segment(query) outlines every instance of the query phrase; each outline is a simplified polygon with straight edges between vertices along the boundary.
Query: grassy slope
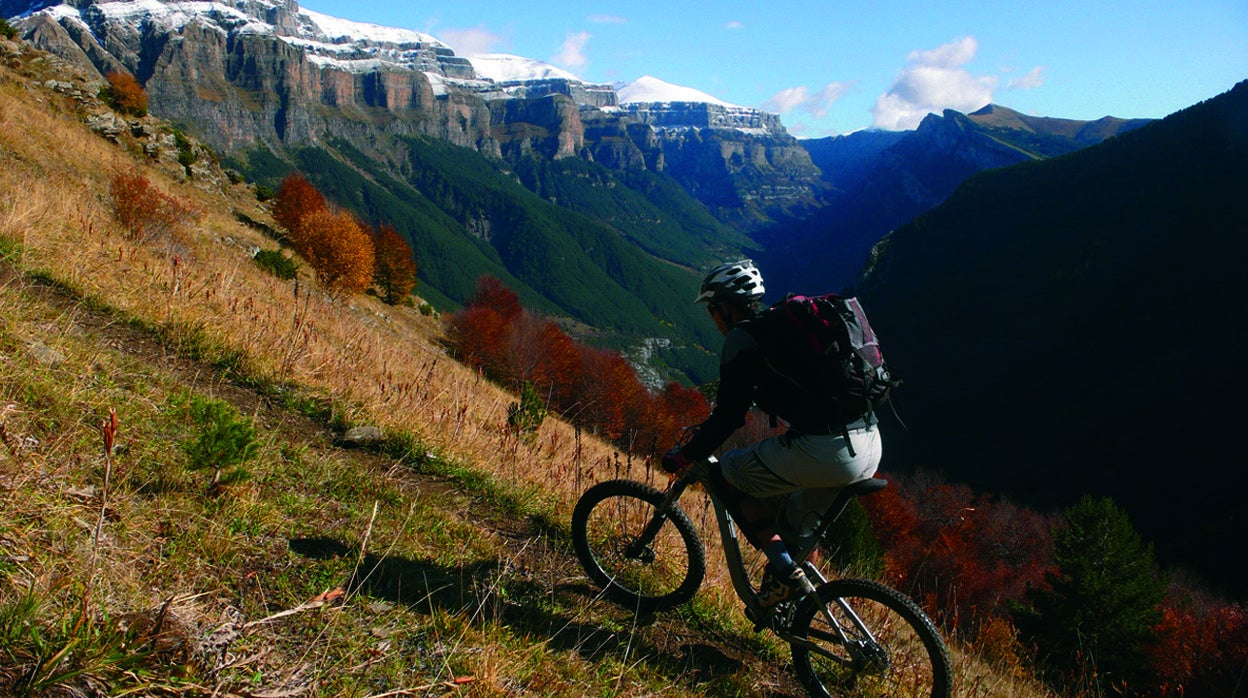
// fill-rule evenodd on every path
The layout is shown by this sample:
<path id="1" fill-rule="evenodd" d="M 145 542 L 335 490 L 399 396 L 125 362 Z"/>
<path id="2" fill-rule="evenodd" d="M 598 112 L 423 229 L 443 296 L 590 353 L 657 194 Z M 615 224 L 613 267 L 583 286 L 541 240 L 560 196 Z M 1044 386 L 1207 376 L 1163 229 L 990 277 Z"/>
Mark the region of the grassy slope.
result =
<path id="1" fill-rule="evenodd" d="M 80 105 L 35 83 L 53 76 L 48 61 L 25 53 L 0 70 L 0 618 L 0 694 L 47 695 L 63 684 L 84 692 L 198 695 L 796 695 L 784 649 L 749 632 L 717 577 L 691 608 L 640 625 L 613 605 L 597 602 L 571 559 L 563 531 L 572 500 L 592 481 L 640 470 L 608 447 L 551 420 L 532 443 L 518 443 L 501 430 L 510 397 L 441 354 L 436 321 L 362 297 L 333 302 L 304 277 L 298 286 L 276 280 L 250 262 L 248 248 L 276 246 L 234 216 L 269 220 L 247 187 L 184 182 L 169 159 L 154 164 L 123 136 L 121 148 L 89 132 Z M 179 445 L 195 436 L 184 405 L 190 394 L 224 399 L 255 422 L 260 444 L 249 481 L 218 496 L 208 496 L 206 474 L 189 471 Z M 169 245 L 138 244 L 125 238 L 108 213 L 108 176 L 134 167 L 200 212 L 185 234 Z M 963 685 L 978 695 L 1032 695 L 1019 684 L 963 659 Z M 389 436 L 376 449 L 345 449 L 334 444 L 343 427 L 376 424 Z M 112 458 L 105 458 L 98 426 L 115 408 L 121 424 Z"/>

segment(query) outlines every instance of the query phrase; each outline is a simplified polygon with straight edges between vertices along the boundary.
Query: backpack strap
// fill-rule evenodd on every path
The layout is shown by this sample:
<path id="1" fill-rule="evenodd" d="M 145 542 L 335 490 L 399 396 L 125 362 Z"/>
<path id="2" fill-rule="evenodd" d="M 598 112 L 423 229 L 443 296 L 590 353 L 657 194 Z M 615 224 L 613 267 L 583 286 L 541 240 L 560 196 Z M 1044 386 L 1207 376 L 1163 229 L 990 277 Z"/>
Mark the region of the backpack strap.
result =
<path id="1" fill-rule="evenodd" d="M 853 458 L 857 455 L 852 443 L 847 424 L 842 424 L 842 435 L 845 441 L 850 457 Z"/>
<path id="2" fill-rule="evenodd" d="M 856 457 L 856 452 L 853 446 L 848 427 L 848 424 L 842 424 L 842 435 L 845 440 L 850 457 Z M 869 407 L 868 411 L 863 415 L 862 420 L 868 428 L 879 423 L 879 421 L 875 414 L 874 407 Z"/>

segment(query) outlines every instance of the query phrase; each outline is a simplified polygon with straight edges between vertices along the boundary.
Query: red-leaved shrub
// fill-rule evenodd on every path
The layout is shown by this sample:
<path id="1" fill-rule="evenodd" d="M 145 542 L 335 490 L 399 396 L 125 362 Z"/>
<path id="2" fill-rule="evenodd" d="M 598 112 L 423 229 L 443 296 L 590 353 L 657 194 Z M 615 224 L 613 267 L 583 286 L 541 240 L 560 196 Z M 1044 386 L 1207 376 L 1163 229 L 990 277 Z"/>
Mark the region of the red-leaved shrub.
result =
<path id="1" fill-rule="evenodd" d="M 131 239 L 142 242 L 175 240 L 192 219 L 193 209 L 189 204 L 156 188 L 146 176 L 136 171 L 121 171 L 111 177 L 111 191 L 114 217 L 122 226 Z"/>

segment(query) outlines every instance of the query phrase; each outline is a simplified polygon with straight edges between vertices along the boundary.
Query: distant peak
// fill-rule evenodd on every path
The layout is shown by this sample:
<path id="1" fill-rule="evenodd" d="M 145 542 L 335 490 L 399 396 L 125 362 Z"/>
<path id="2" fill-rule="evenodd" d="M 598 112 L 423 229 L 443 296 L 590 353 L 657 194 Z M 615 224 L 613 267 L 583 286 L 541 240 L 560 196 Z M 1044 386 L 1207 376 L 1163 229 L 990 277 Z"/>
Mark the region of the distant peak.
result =
<path id="1" fill-rule="evenodd" d="M 652 76 L 646 75 L 618 89 L 617 93 L 621 104 L 636 103 L 669 103 L 674 102 L 707 103 L 727 107 L 738 107 L 693 88 L 675 85 Z"/>
<path id="2" fill-rule="evenodd" d="M 999 111 L 1010 113 L 1016 113 L 1014 110 L 998 105 L 990 103 L 980 109 L 968 114 L 970 116 L 984 116 L 993 114 Z"/>

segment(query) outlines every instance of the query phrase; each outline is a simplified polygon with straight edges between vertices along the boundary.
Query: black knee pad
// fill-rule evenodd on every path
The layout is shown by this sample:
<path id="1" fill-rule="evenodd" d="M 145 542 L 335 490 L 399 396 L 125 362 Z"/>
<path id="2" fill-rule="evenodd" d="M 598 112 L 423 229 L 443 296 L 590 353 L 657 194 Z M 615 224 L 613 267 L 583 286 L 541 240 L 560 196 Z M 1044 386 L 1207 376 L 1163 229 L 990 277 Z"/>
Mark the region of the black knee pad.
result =
<path id="1" fill-rule="evenodd" d="M 759 520 L 750 520 L 746 518 L 741 506 L 742 501 L 749 496 L 727 480 L 723 475 L 720 463 L 714 463 L 710 471 L 710 481 L 715 493 L 724 505 L 739 529 L 748 536 L 753 533 L 775 527 L 774 517 L 765 517 Z"/>
<path id="2" fill-rule="evenodd" d="M 721 464 L 717 462 L 710 467 L 710 483 L 715 493 L 728 509 L 735 519 L 739 514 L 739 503 L 746 495 L 724 477 Z"/>

